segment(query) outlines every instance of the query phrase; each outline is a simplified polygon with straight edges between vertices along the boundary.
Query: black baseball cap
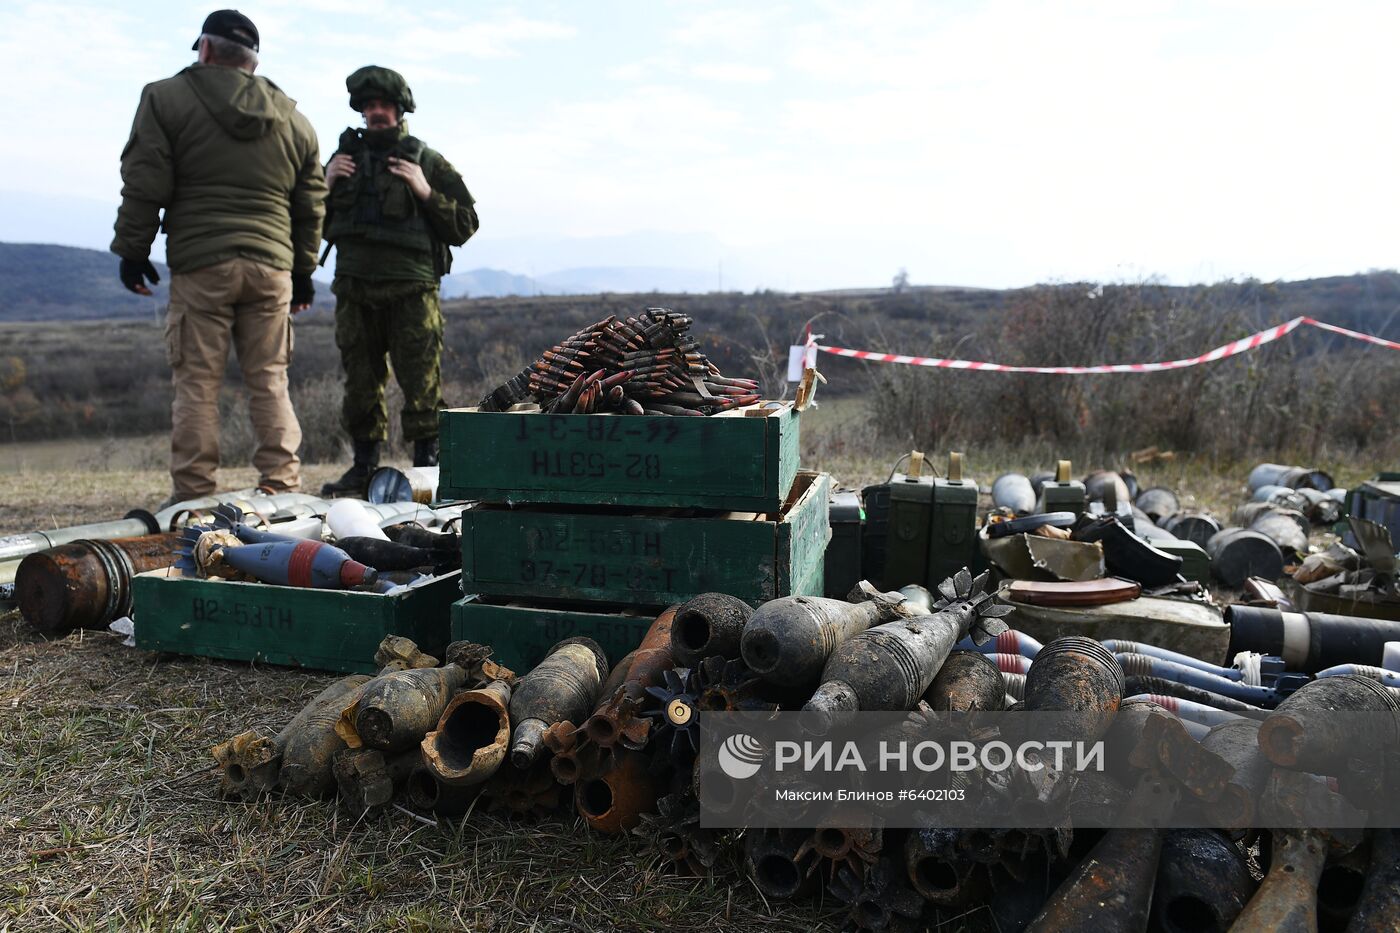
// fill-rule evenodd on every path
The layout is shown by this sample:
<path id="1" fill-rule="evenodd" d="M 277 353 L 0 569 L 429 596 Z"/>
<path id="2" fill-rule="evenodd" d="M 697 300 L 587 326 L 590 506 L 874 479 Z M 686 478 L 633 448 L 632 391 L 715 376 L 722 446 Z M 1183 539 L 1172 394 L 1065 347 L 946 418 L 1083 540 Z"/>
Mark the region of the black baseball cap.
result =
<path id="1" fill-rule="evenodd" d="M 203 24 L 200 34 L 215 36 L 235 42 L 256 52 L 259 51 L 259 36 L 257 28 L 248 17 L 236 10 L 219 10 L 209 14 Z M 198 37 L 193 45 L 191 50 L 199 50 L 199 41 Z"/>

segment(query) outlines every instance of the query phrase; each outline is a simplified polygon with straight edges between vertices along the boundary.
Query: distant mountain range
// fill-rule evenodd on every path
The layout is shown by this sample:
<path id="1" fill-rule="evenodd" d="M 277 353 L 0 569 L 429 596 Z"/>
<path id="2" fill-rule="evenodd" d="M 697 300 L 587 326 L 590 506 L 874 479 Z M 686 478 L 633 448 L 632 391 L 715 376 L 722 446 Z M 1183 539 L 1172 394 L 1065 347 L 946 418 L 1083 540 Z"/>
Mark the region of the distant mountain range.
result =
<path id="1" fill-rule="evenodd" d="M 0 243 L 0 321 L 70 320 L 137 317 L 161 312 L 168 301 L 168 269 L 156 262 L 161 278 L 153 299 L 132 294 L 124 289 L 117 278 L 118 258 L 109 253 L 91 249 L 44 244 Z M 444 299 L 546 295 L 666 292 L 705 292 L 716 286 L 710 274 L 694 270 L 660 267 L 617 267 L 601 266 L 562 270 L 534 277 L 484 267 L 451 274 L 443 279 L 442 292 Z M 318 273 L 318 305 L 332 303 L 326 272 Z"/>

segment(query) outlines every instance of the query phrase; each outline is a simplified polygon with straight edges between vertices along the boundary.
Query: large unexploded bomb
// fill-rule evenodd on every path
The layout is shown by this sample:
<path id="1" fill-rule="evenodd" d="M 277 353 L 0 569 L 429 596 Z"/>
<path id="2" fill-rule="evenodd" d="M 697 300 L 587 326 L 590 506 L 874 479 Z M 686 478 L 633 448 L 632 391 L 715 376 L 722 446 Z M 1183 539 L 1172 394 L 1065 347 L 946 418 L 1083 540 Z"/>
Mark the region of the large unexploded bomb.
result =
<path id="1" fill-rule="evenodd" d="M 557 644 L 543 661 L 516 683 L 510 701 L 509 710 L 514 729 L 509 759 L 515 767 L 524 770 L 534 763 L 543 749 L 543 732 L 555 723 L 563 721 L 579 722 L 597 706 L 600 690 L 609 670 L 605 653 L 596 642 L 587 638 L 571 638 Z"/>
<path id="2" fill-rule="evenodd" d="M 395 670 L 378 676 L 365 687 L 356 701 L 344 710 L 338 730 L 350 747 L 366 746 L 393 754 L 413 748 L 438 721 L 448 701 L 466 682 L 468 672 L 454 663 L 442 667 Z"/>
<path id="3" fill-rule="evenodd" d="M 320 710 L 333 708 L 337 716 L 340 710 L 339 702 L 371 680 L 368 675 L 351 675 L 333 682 L 312 698 L 274 738 L 267 739 L 254 732 L 246 732 L 214 747 L 211 752 L 223 770 L 221 789 L 224 793 L 250 796 L 271 791 L 277 784 L 285 748 L 294 736 L 300 737 L 309 719 Z"/>
<path id="4" fill-rule="evenodd" d="M 907 710 L 913 708 L 933 680 L 956 641 L 970 633 L 975 642 L 986 642 L 1006 628 L 999 618 L 1013 611 L 1011 607 L 995 603 L 992 594 L 985 592 L 986 573 L 975 580 L 965 568 L 939 586 L 943 599 L 938 602 L 936 614 L 886 623 L 857 633 L 837 646 L 822 671 L 822 682 L 803 710 L 816 713 L 829 725 L 838 716 L 862 710 Z"/>
<path id="5" fill-rule="evenodd" d="M 1299 830 L 1275 830 L 1272 835 L 1272 852 L 1270 868 L 1262 883 L 1231 928 L 1232 933 L 1300 933 L 1317 930 L 1317 889 L 1329 850 L 1328 838 L 1322 830 L 1303 829 Z"/>
<path id="6" fill-rule="evenodd" d="M 371 679 L 361 674 L 344 679 L 331 687 L 340 688 L 336 693 L 330 687 L 308 705 L 293 723 L 278 736 L 282 748 L 281 765 L 276 784 L 293 796 L 318 797 L 328 792 L 333 786 L 332 763 L 335 755 L 348 746 L 335 728 L 345 707 L 355 701 Z"/>
<path id="7" fill-rule="evenodd" d="M 821 597 L 789 596 L 767 602 L 756 610 L 743 631 L 740 648 L 743 659 L 751 670 L 766 681 L 782 686 L 800 686 L 816 683 L 826 663 L 838 645 L 867 628 L 897 619 L 912 617 L 916 611 L 900 593 L 879 593 L 863 582 L 861 589 L 862 602 L 853 603 Z"/>
<path id="8" fill-rule="evenodd" d="M 1146 829 L 1110 829 L 1054 893 L 1028 929 L 1034 933 L 1059 933 L 1066 930 L 1092 930 L 1098 933 L 1138 933 L 1145 929 L 1154 890 L 1162 839 L 1161 831 Z"/>
<path id="9" fill-rule="evenodd" d="M 703 593 L 680 605 L 671 628 L 671 653 L 677 665 L 691 668 L 707 657 L 718 655 L 730 659 L 739 657 L 740 639 L 753 611 L 749 605 L 735 597 L 720 593 Z"/>
<path id="10" fill-rule="evenodd" d="M 512 690 L 506 681 L 496 680 L 478 689 L 465 691 L 452 698 L 442 712 L 435 730 L 426 734 L 420 743 L 422 762 L 441 782 L 451 785 L 463 785 L 483 782 L 494 774 L 505 759 L 510 737 L 509 704 Z"/>
<path id="11" fill-rule="evenodd" d="M 1250 899 L 1256 887 L 1243 854 L 1229 839 L 1212 830 L 1180 830 L 1167 833 L 1162 846 L 1150 921 L 1153 928 L 1164 933 L 1225 933 Z"/>

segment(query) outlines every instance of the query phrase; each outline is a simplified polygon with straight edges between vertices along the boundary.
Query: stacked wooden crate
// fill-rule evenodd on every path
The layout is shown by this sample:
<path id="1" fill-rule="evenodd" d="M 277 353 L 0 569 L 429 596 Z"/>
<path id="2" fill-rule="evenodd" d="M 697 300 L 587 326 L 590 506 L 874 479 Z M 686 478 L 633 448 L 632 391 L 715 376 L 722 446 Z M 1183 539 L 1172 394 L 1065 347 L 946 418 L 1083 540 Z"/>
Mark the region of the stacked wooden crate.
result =
<path id="1" fill-rule="evenodd" d="M 786 594 L 821 595 L 828 520 L 829 475 L 798 470 L 799 413 L 788 403 L 703 417 L 591 415 L 451 410 L 441 413 L 440 497 L 479 500 L 463 517 L 463 599 L 453 606 L 453 638 L 493 644 L 498 661 L 518 670 L 529 669 L 560 639 L 581 634 L 596 639 L 614 661 L 636 646 L 656 615 L 666 606 L 708 591 L 726 592 L 755 605 Z"/>

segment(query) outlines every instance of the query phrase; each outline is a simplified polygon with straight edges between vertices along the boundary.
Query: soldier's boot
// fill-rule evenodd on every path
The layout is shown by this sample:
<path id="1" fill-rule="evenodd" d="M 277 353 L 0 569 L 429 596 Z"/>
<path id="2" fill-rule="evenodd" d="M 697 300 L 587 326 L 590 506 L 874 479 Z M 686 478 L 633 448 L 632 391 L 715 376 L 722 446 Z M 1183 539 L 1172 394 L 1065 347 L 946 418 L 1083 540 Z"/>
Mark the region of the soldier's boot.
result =
<path id="1" fill-rule="evenodd" d="M 331 498 L 345 496 L 364 498 L 367 492 L 368 483 L 371 475 L 379 465 L 380 441 L 370 441 L 354 440 L 352 444 L 353 450 L 353 464 L 338 480 L 324 484 L 321 491 L 322 497 Z"/>
<path id="2" fill-rule="evenodd" d="M 437 466 L 439 462 L 439 442 L 437 437 L 421 438 L 414 441 L 413 467 L 419 467 Z"/>

